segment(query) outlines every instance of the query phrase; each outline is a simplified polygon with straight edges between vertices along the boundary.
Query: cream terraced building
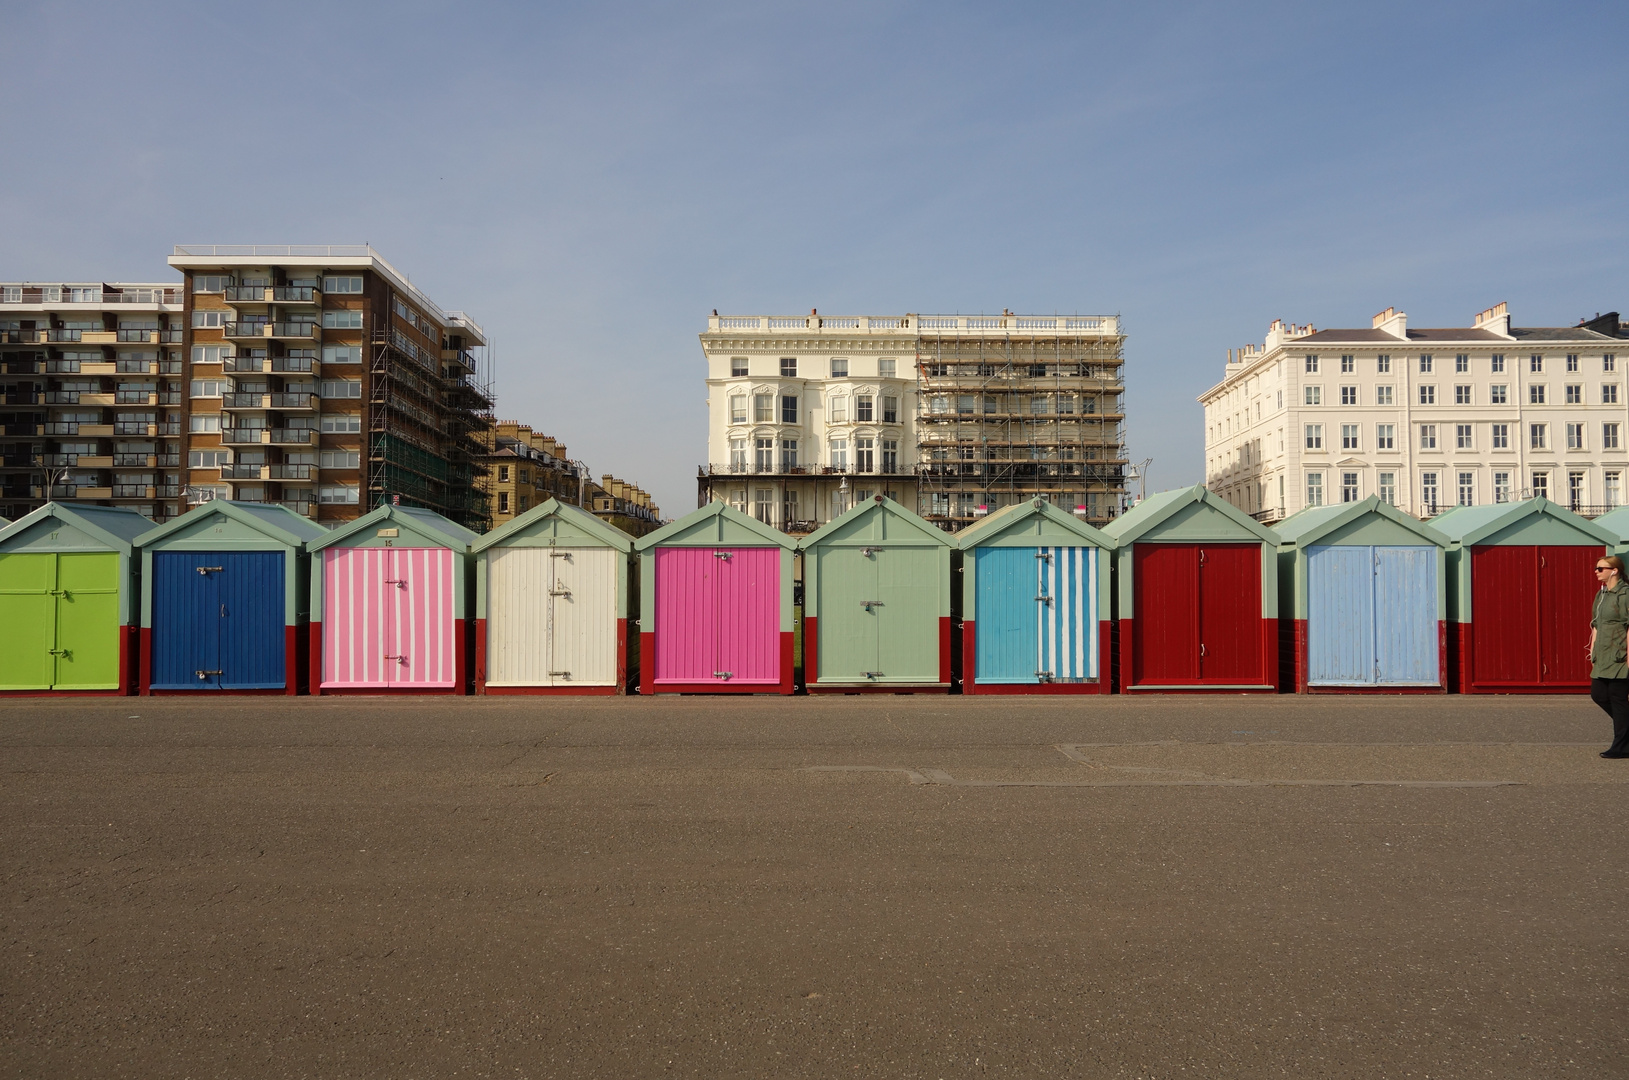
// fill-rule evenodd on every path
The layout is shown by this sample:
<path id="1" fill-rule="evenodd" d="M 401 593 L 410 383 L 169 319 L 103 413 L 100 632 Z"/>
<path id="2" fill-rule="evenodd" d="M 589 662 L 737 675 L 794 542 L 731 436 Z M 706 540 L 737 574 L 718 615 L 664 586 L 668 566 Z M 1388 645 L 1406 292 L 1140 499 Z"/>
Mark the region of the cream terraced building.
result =
<path id="1" fill-rule="evenodd" d="M 1544 496 L 1587 515 L 1623 504 L 1629 469 L 1629 395 L 1623 386 L 1629 355 L 1629 329 L 1614 311 L 1571 327 L 1517 327 L 1503 303 L 1476 315 L 1472 327 L 1413 329 L 1405 314 L 1390 308 L 1373 317 L 1371 328 L 1324 330 L 1273 321 L 1263 344 L 1229 352 L 1224 379 L 1198 397 L 1204 409 L 1207 485 L 1239 508 L 1270 523 L 1307 507 L 1377 496 L 1423 519 L 1451 507 Z"/>

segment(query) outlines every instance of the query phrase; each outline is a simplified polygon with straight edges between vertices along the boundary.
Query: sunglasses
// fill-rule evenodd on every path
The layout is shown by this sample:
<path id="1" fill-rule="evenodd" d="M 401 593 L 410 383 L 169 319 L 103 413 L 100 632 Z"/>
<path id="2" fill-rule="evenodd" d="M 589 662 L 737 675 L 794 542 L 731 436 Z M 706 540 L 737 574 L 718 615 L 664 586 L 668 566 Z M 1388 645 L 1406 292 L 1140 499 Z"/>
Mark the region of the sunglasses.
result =
<path id="1" fill-rule="evenodd" d="M 1601 566 L 1597 565 L 1594 569 L 1596 573 L 1614 570 L 1616 568 L 1609 566 Z"/>

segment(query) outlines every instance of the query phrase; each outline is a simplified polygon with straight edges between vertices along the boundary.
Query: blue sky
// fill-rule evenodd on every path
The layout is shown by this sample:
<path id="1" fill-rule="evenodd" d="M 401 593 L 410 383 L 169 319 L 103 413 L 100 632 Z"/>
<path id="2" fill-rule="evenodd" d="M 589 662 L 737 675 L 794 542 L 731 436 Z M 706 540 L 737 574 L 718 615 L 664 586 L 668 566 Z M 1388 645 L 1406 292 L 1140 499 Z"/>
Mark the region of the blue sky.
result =
<path id="1" fill-rule="evenodd" d="M 1629 305 L 1629 9 L 1621 4 L 844 4 L 28 4 L 9 0 L 0 115 L 8 166 L 0 183 L 0 279 L 164 280 L 173 243 L 371 243 L 445 307 L 467 309 L 493 336 L 500 412 L 557 436 L 593 468 L 642 483 L 672 517 L 695 505 L 694 468 L 705 459 L 704 365 L 696 336 L 708 313 L 1119 312 L 1127 330 L 1128 430 L 1134 458 L 1152 457 L 1151 491 L 1202 479 L 1202 421 L 1194 396 L 1219 378 L 1227 349 L 1260 340 L 1272 318 L 1349 327 L 1394 304 L 1417 326 L 1464 325 L 1482 308 L 1506 300 L 1518 325 L 1562 324 Z"/>

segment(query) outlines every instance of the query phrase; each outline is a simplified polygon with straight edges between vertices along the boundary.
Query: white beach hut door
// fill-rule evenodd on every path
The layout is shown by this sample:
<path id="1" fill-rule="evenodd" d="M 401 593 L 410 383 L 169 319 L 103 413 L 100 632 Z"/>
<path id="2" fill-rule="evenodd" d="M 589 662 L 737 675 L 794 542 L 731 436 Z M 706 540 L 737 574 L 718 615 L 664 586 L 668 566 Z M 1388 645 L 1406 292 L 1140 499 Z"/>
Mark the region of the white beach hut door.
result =
<path id="1" fill-rule="evenodd" d="M 616 601 L 615 552 L 606 548 L 505 548 L 494 553 L 489 569 L 488 686 L 613 685 L 616 677 Z"/>

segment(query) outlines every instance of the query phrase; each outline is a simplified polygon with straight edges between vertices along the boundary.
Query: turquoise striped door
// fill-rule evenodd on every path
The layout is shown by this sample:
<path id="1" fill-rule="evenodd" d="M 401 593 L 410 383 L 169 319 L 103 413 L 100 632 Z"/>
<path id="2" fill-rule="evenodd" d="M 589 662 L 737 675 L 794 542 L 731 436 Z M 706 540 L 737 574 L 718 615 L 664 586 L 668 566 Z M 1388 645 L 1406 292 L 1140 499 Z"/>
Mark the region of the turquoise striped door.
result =
<path id="1" fill-rule="evenodd" d="M 1097 678 L 1099 672 L 1097 549 L 1086 547 L 1030 547 L 1022 548 L 980 548 L 975 551 L 975 679 L 987 684 L 1035 684 L 1045 680 L 1079 681 Z"/>

